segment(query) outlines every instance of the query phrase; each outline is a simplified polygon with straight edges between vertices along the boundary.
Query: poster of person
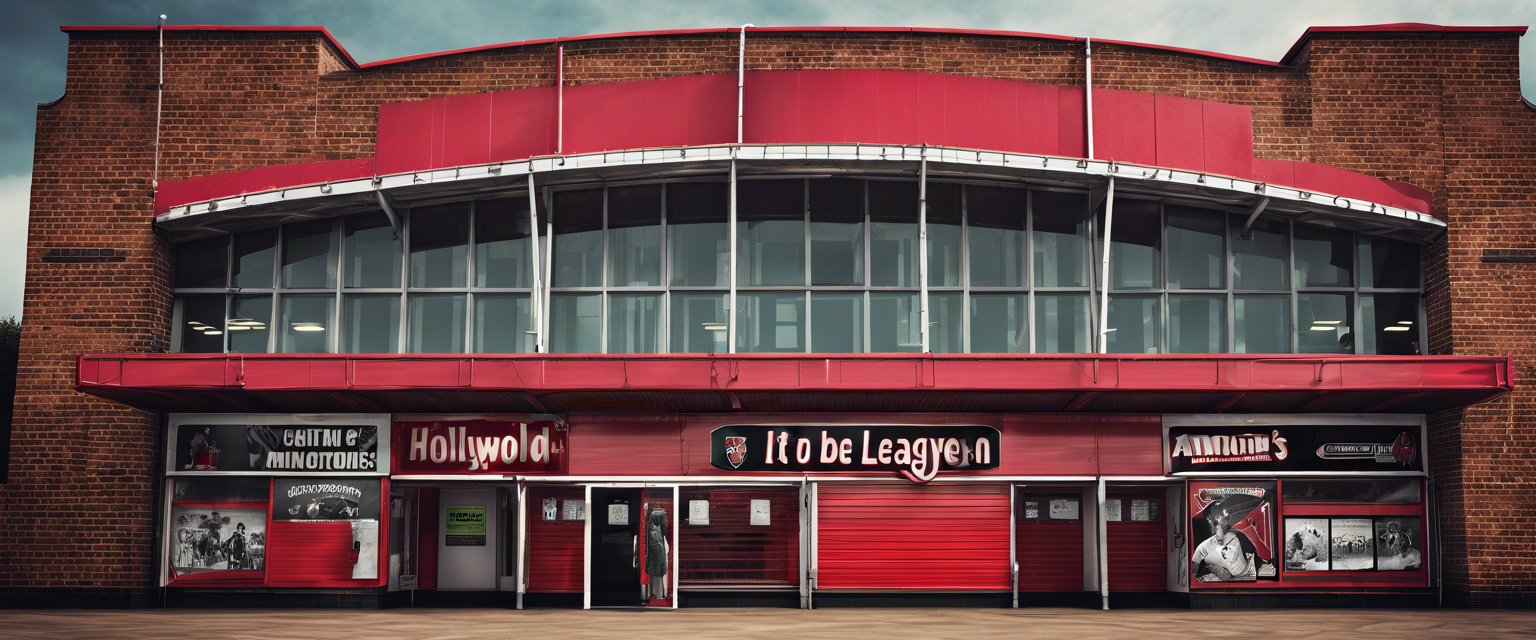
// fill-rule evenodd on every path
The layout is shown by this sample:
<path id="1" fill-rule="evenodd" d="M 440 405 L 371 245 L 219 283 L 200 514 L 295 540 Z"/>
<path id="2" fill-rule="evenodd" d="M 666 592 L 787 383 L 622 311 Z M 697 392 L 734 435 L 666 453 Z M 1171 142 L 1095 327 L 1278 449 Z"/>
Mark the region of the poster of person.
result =
<path id="1" fill-rule="evenodd" d="M 172 507 L 171 520 L 173 539 L 172 568 L 179 574 L 220 570 L 261 571 L 264 567 L 266 511 L 250 509 L 217 509 L 178 506 Z"/>
<path id="2" fill-rule="evenodd" d="M 1414 571 L 1421 570 L 1423 566 L 1422 535 L 1420 531 L 1420 517 L 1380 517 L 1375 519 L 1376 569 L 1384 571 Z"/>
<path id="3" fill-rule="evenodd" d="M 1329 520 L 1325 518 L 1302 518 L 1293 517 L 1285 519 L 1285 569 L 1289 571 L 1325 571 L 1329 569 Z"/>
<path id="4" fill-rule="evenodd" d="M 1330 553 L 1332 570 L 1368 570 L 1374 567 L 1375 554 L 1372 522 L 1371 518 L 1333 518 L 1330 523 L 1331 533 Z"/>
<path id="5" fill-rule="evenodd" d="M 1195 581 L 1201 583 L 1251 581 L 1276 577 L 1274 534 L 1275 525 L 1274 482 L 1238 483 L 1212 482 L 1190 482 L 1191 540 L 1194 546 L 1190 559 L 1190 571 Z"/>

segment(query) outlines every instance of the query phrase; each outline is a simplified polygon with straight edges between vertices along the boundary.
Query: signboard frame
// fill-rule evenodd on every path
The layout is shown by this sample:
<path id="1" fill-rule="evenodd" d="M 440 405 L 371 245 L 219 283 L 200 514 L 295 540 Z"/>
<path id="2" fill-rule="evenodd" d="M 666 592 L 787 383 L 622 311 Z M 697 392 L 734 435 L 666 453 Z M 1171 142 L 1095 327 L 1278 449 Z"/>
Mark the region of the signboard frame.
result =
<path id="1" fill-rule="evenodd" d="M 169 477 L 184 476 L 300 476 L 379 477 L 391 474 L 390 414 L 203 414 L 183 413 L 168 415 L 164 451 L 165 475 Z M 375 447 L 374 470 L 247 470 L 237 471 L 215 470 L 182 470 L 177 463 L 179 441 L 177 435 L 182 425 L 237 426 L 257 426 L 324 429 L 355 425 L 376 427 L 378 440 Z"/>
<path id="2" fill-rule="evenodd" d="M 1424 415 L 1314 414 L 1230 414 L 1224 415 L 1202 414 L 1165 414 L 1162 420 L 1161 451 L 1164 474 L 1168 476 L 1196 478 L 1207 477 L 1227 478 L 1258 477 L 1401 476 L 1428 477 L 1428 453 L 1426 421 Z M 1383 469 L 1377 470 L 1282 470 L 1257 466 L 1251 470 L 1173 471 L 1170 432 L 1177 427 L 1221 427 L 1230 428 L 1249 427 L 1266 432 L 1287 427 L 1337 426 L 1400 427 L 1416 435 L 1420 470 Z M 1305 451 L 1292 447 L 1291 455 L 1314 455 L 1313 451 Z M 1350 440 L 1346 435 L 1339 442 Z"/>

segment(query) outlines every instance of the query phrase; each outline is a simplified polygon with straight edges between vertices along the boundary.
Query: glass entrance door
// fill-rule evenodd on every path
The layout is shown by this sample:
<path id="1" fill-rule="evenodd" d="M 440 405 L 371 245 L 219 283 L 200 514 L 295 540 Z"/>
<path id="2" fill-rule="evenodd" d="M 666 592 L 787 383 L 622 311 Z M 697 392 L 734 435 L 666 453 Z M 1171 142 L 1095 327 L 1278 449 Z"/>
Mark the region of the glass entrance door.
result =
<path id="1" fill-rule="evenodd" d="M 645 603 L 646 594 L 642 592 L 641 538 L 644 502 L 640 488 L 595 488 L 591 488 L 590 568 L 590 604 L 595 607 L 610 606 L 639 606 Z"/>

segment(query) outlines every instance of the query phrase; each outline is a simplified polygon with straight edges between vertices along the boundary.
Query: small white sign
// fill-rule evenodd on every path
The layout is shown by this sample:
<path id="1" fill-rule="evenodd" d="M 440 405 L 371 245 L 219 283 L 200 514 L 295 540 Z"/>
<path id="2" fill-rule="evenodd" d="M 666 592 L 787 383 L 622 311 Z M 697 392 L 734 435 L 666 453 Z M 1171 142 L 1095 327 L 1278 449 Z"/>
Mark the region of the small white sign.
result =
<path id="1" fill-rule="evenodd" d="M 377 577 L 378 565 L 378 520 L 358 520 L 352 522 L 353 541 L 359 549 L 358 558 L 353 567 L 352 579 L 373 579 Z"/>
<path id="2" fill-rule="evenodd" d="M 1049 509 L 1049 519 L 1072 520 L 1078 519 L 1079 515 L 1079 501 L 1067 499 L 1050 500 Z"/>
<path id="3" fill-rule="evenodd" d="M 562 520 L 571 521 L 584 521 L 584 501 L 580 500 L 565 500 L 563 503 L 562 516 Z"/>
<path id="4" fill-rule="evenodd" d="M 1147 500 L 1132 500 L 1131 519 L 1133 521 L 1144 522 L 1153 520 L 1151 508 L 1150 509 L 1151 501 Z"/>
<path id="5" fill-rule="evenodd" d="M 1119 499 L 1107 499 L 1105 503 L 1106 511 L 1106 521 L 1113 522 L 1118 522 L 1122 520 L 1122 501 Z"/>
<path id="6" fill-rule="evenodd" d="M 629 504 L 612 504 L 608 506 L 608 525 L 629 525 Z"/>
<path id="7" fill-rule="evenodd" d="M 750 509 L 750 526 L 769 526 L 771 522 L 770 500 L 765 499 L 752 499 Z"/>
<path id="8" fill-rule="evenodd" d="M 556 498 L 544 498 L 542 501 L 542 519 L 545 521 L 553 521 L 557 519 L 559 514 L 558 502 Z"/>
<path id="9" fill-rule="evenodd" d="M 709 519 L 709 500 L 689 500 L 689 507 L 688 524 L 698 526 L 705 526 L 710 524 Z"/>

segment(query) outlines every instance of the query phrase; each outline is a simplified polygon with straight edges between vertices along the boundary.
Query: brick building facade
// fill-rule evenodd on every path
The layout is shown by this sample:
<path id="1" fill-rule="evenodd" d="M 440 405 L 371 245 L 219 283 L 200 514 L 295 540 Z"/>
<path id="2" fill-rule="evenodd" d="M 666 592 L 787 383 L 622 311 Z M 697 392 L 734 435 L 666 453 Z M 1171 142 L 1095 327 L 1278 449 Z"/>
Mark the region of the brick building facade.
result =
<path id="1" fill-rule="evenodd" d="M 379 153 L 380 105 L 553 86 L 561 76 L 566 88 L 737 72 L 738 29 L 623 35 L 539 41 L 358 65 L 320 28 L 168 28 L 164 33 L 164 100 L 157 141 L 157 33 L 153 28 L 65 27 L 70 36 L 65 95 L 39 107 L 27 262 L 24 329 L 8 483 L 0 487 L 0 591 L 19 604 L 49 593 L 87 596 L 100 603 L 146 606 L 160 601 L 156 550 L 165 466 L 165 415 L 81 392 L 78 355 L 174 352 L 172 329 L 175 250 L 170 234 L 156 225 L 155 170 L 161 185 L 264 167 L 372 158 Z M 1277 63 L 1122 42 L 1092 42 L 1092 87 L 1245 106 L 1251 110 L 1253 157 L 1328 165 L 1428 190 L 1430 210 L 1446 227 L 1424 249 L 1423 292 L 1429 355 L 1513 357 L 1512 392 L 1473 407 L 1437 409 L 1428 415 L 1429 489 L 1439 512 L 1439 582 L 1447 604 L 1504 607 L 1536 603 L 1536 499 L 1528 487 L 1536 476 L 1536 414 L 1531 394 L 1536 278 L 1528 254 L 1536 227 L 1525 211 L 1536 197 L 1536 113 L 1520 94 L 1518 44 L 1524 28 L 1470 29 L 1401 25 L 1311 30 Z M 933 30 L 753 29 L 746 34 L 745 71 L 844 70 L 907 71 L 1081 88 L 1086 82 L 1082 39 L 1022 34 Z"/>

